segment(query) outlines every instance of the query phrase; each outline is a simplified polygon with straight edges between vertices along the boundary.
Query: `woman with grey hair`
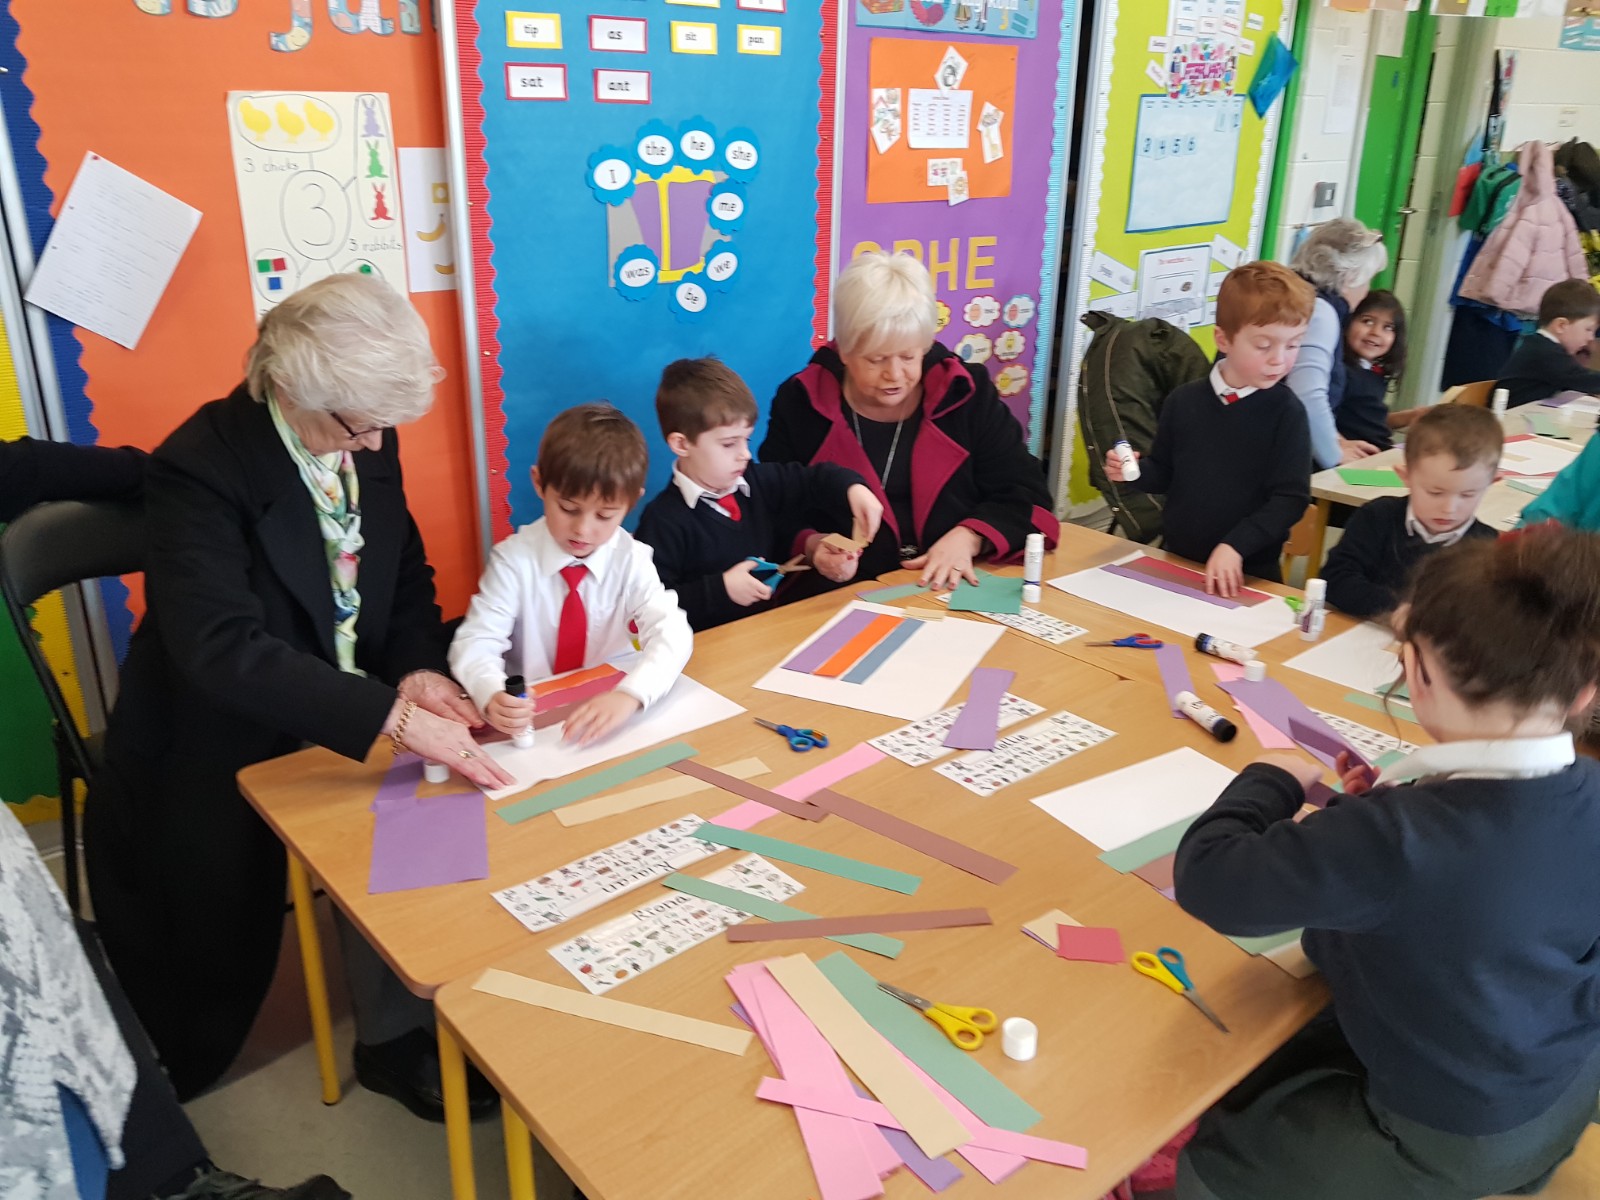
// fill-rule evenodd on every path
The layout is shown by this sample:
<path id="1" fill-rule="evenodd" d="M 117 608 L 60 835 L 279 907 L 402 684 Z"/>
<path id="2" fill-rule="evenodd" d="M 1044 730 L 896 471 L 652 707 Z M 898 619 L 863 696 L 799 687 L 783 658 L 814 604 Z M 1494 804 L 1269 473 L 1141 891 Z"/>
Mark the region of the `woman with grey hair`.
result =
<path id="1" fill-rule="evenodd" d="M 1344 439 L 1337 431 L 1334 415 L 1344 397 L 1344 335 L 1352 309 L 1366 297 L 1373 278 L 1387 266 L 1388 256 L 1379 233 L 1350 218 L 1337 218 L 1315 227 L 1295 253 L 1289 265 L 1316 288 L 1319 295 L 1295 365 L 1286 381 L 1306 409 L 1311 435 L 1313 461 L 1317 470 L 1338 466 L 1378 452 L 1369 442 Z"/>
<path id="2" fill-rule="evenodd" d="M 186 419 L 151 456 L 145 480 L 147 610 L 132 639 L 86 811 L 88 872 L 99 929 L 112 964 L 183 1100 L 216 1081 L 238 1053 L 273 977 L 284 921 L 285 854 L 277 838 L 240 794 L 235 778 L 242 767 L 314 744 L 363 761 L 380 735 L 485 787 L 511 782 L 472 740 L 481 717 L 446 671 L 446 635 L 419 532 L 406 507 L 395 428 L 427 413 L 439 374 L 422 320 L 402 297 L 376 277 L 348 273 L 320 280 L 291 295 L 262 319 L 243 385 Z M 397 1097 L 421 1115 L 441 1115 L 428 1004 L 410 996 L 349 927 L 341 929 L 357 1020 L 357 1077 L 364 1085 Z"/>

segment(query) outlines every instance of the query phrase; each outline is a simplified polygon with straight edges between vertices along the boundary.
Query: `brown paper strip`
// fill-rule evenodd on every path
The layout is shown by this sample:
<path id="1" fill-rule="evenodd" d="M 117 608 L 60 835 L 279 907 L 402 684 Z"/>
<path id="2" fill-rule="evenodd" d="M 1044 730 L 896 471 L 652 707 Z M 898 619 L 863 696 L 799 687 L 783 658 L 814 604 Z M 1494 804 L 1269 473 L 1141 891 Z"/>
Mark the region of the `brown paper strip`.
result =
<path id="1" fill-rule="evenodd" d="M 828 789 L 823 789 L 810 796 L 809 802 L 844 819 L 992 883 L 999 885 L 1016 873 L 1017 867 L 956 841 L 869 805 Z"/>
<path id="2" fill-rule="evenodd" d="M 707 767 L 691 759 L 671 764 L 672 769 L 701 780 L 745 799 L 758 802 L 789 815 L 812 821 L 820 821 L 826 814 L 824 810 L 811 803 L 794 801 L 765 788 L 745 782 L 723 772 Z"/>
<path id="3" fill-rule="evenodd" d="M 730 942 L 755 942 L 831 936 L 845 934 L 897 932 L 992 924 L 992 918 L 985 908 L 960 909 L 818 918 L 754 925 L 733 925 L 725 932 Z"/>

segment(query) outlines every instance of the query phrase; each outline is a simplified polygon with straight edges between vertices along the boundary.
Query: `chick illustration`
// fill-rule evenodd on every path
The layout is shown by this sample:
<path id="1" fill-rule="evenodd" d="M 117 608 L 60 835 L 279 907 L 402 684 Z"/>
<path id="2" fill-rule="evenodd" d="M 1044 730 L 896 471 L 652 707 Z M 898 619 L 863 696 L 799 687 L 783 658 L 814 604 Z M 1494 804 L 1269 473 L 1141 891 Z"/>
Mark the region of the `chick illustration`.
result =
<path id="1" fill-rule="evenodd" d="M 306 130 L 306 122 L 291 109 L 285 102 L 280 100 L 275 107 L 275 112 L 278 125 L 288 137 L 291 142 L 297 140 Z"/>
<path id="2" fill-rule="evenodd" d="M 305 118 L 310 126 L 320 137 L 321 141 L 327 141 L 336 126 L 332 114 L 309 100 L 304 106 Z"/>
<path id="3" fill-rule="evenodd" d="M 258 138 L 265 137 L 271 128 L 272 122 L 270 116 L 255 106 L 247 99 L 241 99 L 239 105 L 239 115 L 247 129 Z"/>

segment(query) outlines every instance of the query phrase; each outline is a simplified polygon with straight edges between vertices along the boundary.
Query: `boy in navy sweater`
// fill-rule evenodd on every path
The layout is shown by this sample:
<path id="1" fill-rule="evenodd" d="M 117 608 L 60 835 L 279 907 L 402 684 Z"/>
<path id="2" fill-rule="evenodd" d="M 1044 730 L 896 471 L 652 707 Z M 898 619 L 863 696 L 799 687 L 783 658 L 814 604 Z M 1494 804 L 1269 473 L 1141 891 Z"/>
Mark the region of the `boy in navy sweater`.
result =
<path id="1" fill-rule="evenodd" d="M 1600 294 L 1587 279 L 1568 279 L 1552 285 L 1541 297 L 1537 331 L 1522 339 L 1503 368 L 1495 387 L 1507 390 L 1509 408 L 1542 401 L 1566 390 L 1600 395 L 1600 372 L 1589 368 L 1578 357 L 1579 352 L 1592 344 L 1600 324 Z"/>
<path id="2" fill-rule="evenodd" d="M 714 357 L 676 361 L 664 369 L 655 401 L 662 432 L 677 461 L 671 483 L 646 506 L 639 521 L 637 538 L 653 548 L 656 568 L 665 586 L 674 589 L 694 631 L 705 630 L 774 605 L 779 582 L 752 559 L 781 564 L 795 556 L 833 582 L 844 583 L 854 577 L 861 553 L 835 548 L 814 532 L 801 541 L 801 531 L 854 525 L 868 544 L 877 533 L 882 514 L 881 503 L 856 473 L 833 465 L 752 464 L 748 443 L 759 413 L 753 395 L 738 374 Z"/>
<path id="3" fill-rule="evenodd" d="M 1600 1067 L 1600 763 L 1575 756 L 1570 728 L 1594 706 L 1600 673 L 1600 614 L 1593 583 L 1600 575 L 1600 536 L 1543 527 L 1509 539 L 1467 541 L 1426 559 L 1397 618 L 1404 672 L 1418 721 L 1436 741 L 1378 774 L 1341 757 L 1346 796 L 1297 822 L 1295 817 L 1321 768 L 1295 755 L 1269 755 L 1248 766 L 1188 831 L 1176 853 L 1176 898 L 1184 909 L 1227 935 L 1263 935 L 1304 926 L 1303 948 L 1327 979 L 1333 1005 L 1204 1116 L 1178 1164 L 1179 1200 L 1347 1200 L 1358 1197 L 1448 1200 L 1537 1191 L 1574 1147 L 1594 1114 Z"/>
<path id="4" fill-rule="evenodd" d="M 1453 404 L 1433 406 L 1414 422 L 1404 446 L 1404 464 L 1395 468 L 1410 491 L 1409 497 L 1380 497 L 1355 510 L 1323 570 L 1329 604 L 1350 615 L 1368 619 L 1394 611 L 1409 575 L 1426 556 L 1468 538 L 1494 538 L 1496 532 L 1473 516 L 1497 471 L 1503 447 L 1503 434 L 1499 422 L 1488 409 Z"/>
<path id="5" fill-rule="evenodd" d="M 1279 263 L 1253 262 L 1234 269 L 1224 279 L 1216 305 L 1215 338 L 1221 357 L 1208 378 L 1180 386 L 1164 401 L 1153 444 L 1132 487 L 1164 496 L 1164 548 L 1206 565 L 1207 590 L 1226 597 L 1236 596 L 1246 574 L 1275 582 L 1280 580 L 1279 557 L 1288 535 L 1310 504 L 1311 438 L 1304 408 L 1283 381 L 1295 363 L 1316 299 L 1312 286 Z M 1104 469 L 1111 480 L 1128 483 L 1115 456 L 1108 452 Z"/>

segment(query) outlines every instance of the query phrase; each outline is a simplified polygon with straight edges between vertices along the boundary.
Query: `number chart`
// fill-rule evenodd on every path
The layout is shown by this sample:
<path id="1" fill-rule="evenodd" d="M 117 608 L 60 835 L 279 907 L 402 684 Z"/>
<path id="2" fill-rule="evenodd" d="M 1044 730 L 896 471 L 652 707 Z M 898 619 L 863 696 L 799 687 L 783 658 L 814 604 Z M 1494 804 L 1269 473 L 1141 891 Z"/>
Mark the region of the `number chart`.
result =
<path id="1" fill-rule="evenodd" d="M 301 286 L 334 273 L 358 272 L 379 275 L 403 294 L 406 289 L 406 266 L 396 157 L 388 96 L 380 93 L 231 93 L 227 96 L 227 112 L 246 247 L 249 284 L 258 317 Z"/>

